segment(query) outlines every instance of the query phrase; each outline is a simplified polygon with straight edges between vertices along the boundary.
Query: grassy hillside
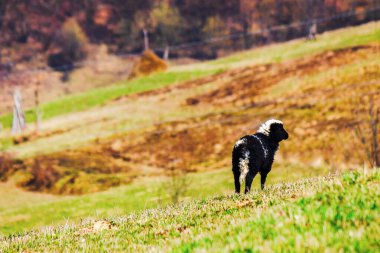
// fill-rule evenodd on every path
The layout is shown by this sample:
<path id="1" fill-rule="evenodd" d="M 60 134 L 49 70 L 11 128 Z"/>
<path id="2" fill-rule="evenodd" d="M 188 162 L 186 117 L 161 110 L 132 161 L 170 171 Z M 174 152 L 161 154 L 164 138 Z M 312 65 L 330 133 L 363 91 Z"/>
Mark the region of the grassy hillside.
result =
<path id="1" fill-rule="evenodd" d="M 104 192 L 79 196 L 61 196 L 24 192 L 20 189 L 16 188 L 9 183 L 4 185 L 0 185 L 0 197 L 2 200 L 0 203 L 0 234 L 8 235 L 25 231 L 34 228 L 68 221 L 73 222 L 86 217 L 103 217 L 111 215 L 119 215 L 138 210 L 157 207 L 171 203 L 170 196 L 174 189 L 169 187 L 170 179 L 163 177 L 145 178 L 137 180 L 129 185 L 113 188 Z M 181 201 L 185 200 L 203 198 L 220 193 L 230 193 L 233 189 L 233 184 L 231 168 L 227 167 L 217 171 L 198 173 L 192 173 L 187 176 L 188 186 L 184 195 L 180 196 Z M 314 167 L 306 168 L 300 165 L 282 163 L 274 166 L 273 171 L 268 178 L 268 185 L 281 182 L 290 182 L 301 178 L 312 177 L 327 174 L 330 168 L 326 167 Z M 259 177 L 255 179 L 253 188 L 259 188 Z"/>
<path id="2" fill-rule="evenodd" d="M 213 252 L 228 251 L 245 251 L 249 252 L 264 251 L 310 251 L 376 252 L 380 245 L 380 217 L 379 186 L 380 174 L 378 170 L 363 172 L 355 172 L 347 173 L 340 176 L 321 177 L 297 181 L 296 183 L 279 184 L 271 186 L 264 191 L 255 191 L 248 196 L 222 195 L 208 199 L 170 206 L 165 208 L 148 210 L 121 217 L 109 217 L 103 221 L 84 220 L 80 224 L 49 228 L 16 236 L 1 238 L 0 243 L 1 252 L 26 251 L 80 251 L 85 252 L 102 251 L 125 252 L 167 251 L 178 252 L 201 251 Z"/>
<path id="3" fill-rule="evenodd" d="M 190 171 L 190 187 L 181 200 L 195 199 L 232 192 L 232 178 L 230 168 L 230 159 L 232 144 L 240 137 L 255 131 L 260 123 L 269 118 L 279 118 L 285 122 L 285 128 L 290 132 L 290 139 L 281 144 L 273 170 L 269 177 L 269 184 L 292 181 L 296 179 L 324 175 L 333 170 L 350 167 L 367 162 L 364 150 L 354 133 L 353 126 L 359 125 L 367 132 L 369 99 L 373 99 L 376 106 L 380 106 L 380 23 L 370 23 L 365 25 L 327 33 L 319 36 L 317 41 L 298 40 L 247 51 L 214 61 L 182 66 L 172 66 L 168 72 L 130 81 L 123 82 L 60 99 L 43 105 L 44 120 L 40 134 L 28 133 L 24 137 L 16 136 L 20 143 L 15 144 L 7 130 L 0 132 L 0 151 L 7 151 L 13 159 L 8 173 L 0 165 L 0 179 L 9 181 L 0 184 L 0 234 L 9 235 L 48 225 L 77 222 L 85 217 L 104 217 L 124 215 L 133 211 L 160 207 L 171 202 L 166 190 L 168 170 L 174 169 Z M 38 192 L 26 192 L 19 187 Z"/>

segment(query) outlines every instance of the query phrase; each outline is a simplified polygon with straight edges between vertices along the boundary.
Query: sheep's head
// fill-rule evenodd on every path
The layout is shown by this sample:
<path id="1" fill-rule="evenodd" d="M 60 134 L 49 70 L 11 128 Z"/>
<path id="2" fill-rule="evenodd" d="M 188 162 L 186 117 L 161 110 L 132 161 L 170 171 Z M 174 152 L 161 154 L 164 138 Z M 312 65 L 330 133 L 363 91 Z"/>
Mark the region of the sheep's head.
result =
<path id="1" fill-rule="evenodd" d="M 284 128 L 283 126 L 283 122 L 279 120 L 274 119 L 270 119 L 260 126 L 258 133 L 261 133 L 269 137 L 277 142 L 288 139 L 289 136 L 287 132 Z"/>

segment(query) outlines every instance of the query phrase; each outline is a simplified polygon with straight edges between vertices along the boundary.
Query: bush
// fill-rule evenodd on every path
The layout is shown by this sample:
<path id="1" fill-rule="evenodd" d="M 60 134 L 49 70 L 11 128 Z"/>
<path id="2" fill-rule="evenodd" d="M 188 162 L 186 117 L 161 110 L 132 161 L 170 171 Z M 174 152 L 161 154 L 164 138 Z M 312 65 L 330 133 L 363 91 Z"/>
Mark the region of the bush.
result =
<path id="1" fill-rule="evenodd" d="M 64 23 L 61 30 L 60 35 L 57 40 L 57 44 L 61 52 L 52 54 L 49 57 L 49 65 L 53 67 L 58 67 L 73 63 L 80 60 L 82 60 L 87 56 L 88 39 L 86 35 L 79 25 L 75 18 L 68 18 Z"/>
<path id="2" fill-rule="evenodd" d="M 28 165 L 21 169 L 19 169 L 19 173 L 15 176 L 17 185 L 27 190 L 45 192 L 56 194 L 68 195 L 73 194 L 83 194 L 101 191 L 105 190 L 111 187 L 118 186 L 122 184 L 131 182 L 132 178 L 126 178 L 123 176 L 110 174 L 111 172 L 107 173 L 103 173 L 90 168 L 88 171 L 84 171 L 71 167 L 62 167 L 57 160 L 45 156 L 41 156 L 28 162 Z M 87 170 L 84 167 L 83 170 Z"/>
<path id="3" fill-rule="evenodd" d="M 23 179 L 18 182 L 18 185 L 32 191 L 47 191 L 52 189 L 57 181 L 63 176 L 61 174 L 50 161 L 45 160 L 41 158 L 38 159 L 36 158 L 31 165 L 28 170 L 26 175 Z"/>
<path id="4" fill-rule="evenodd" d="M 105 190 L 111 187 L 119 186 L 123 183 L 123 179 L 117 175 L 99 174 L 95 174 L 80 172 L 75 172 L 65 176 L 60 179 L 55 185 L 51 192 L 57 194 L 67 195 L 91 193 Z"/>
<path id="5" fill-rule="evenodd" d="M 359 106 L 356 106 L 353 112 L 356 118 L 360 118 L 361 114 L 365 116 L 358 124 L 353 127 L 357 139 L 362 146 L 362 151 L 364 151 L 366 159 L 362 159 L 364 163 L 366 160 L 371 167 L 380 167 L 380 149 L 379 145 L 380 139 L 379 140 L 380 134 L 380 109 L 374 102 L 374 98 L 371 96 L 367 102 L 364 98 L 361 98 L 360 103 L 361 105 L 365 105 L 364 112 L 358 110 Z"/>
<path id="6" fill-rule="evenodd" d="M 133 67 L 130 78 L 134 78 L 138 77 L 147 76 L 152 73 L 165 71 L 167 68 L 167 64 L 161 59 L 152 51 L 150 50 L 146 50 L 136 62 Z"/>
<path id="7" fill-rule="evenodd" d="M 0 154 L 0 181 L 6 181 L 8 177 L 11 173 L 13 170 L 13 161 L 10 155 L 5 153 L 4 154 Z"/>

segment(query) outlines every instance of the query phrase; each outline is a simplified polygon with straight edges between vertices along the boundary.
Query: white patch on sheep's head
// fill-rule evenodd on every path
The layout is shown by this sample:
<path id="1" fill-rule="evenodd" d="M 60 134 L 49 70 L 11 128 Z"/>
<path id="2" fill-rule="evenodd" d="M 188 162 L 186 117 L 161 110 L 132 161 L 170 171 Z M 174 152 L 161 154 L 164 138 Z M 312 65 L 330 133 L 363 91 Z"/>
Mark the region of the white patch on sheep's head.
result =
<path id="1" fill-rule="evenodd" d="M 279 120 L 275 119 L 271 119 L 267 121 L 260 126 L 257 132 L 260 133 L 265 134 L 263 135 L 269 136 L 270 132 L 271 125 L 277 123 L 275 124 L 279 124 L 283 125 L 283 122 Z"/>
<path id="2" fill-rule="evenodd" d="M 284 128 L 283 126 L 283 122 L 279 120 L 273 119 L 266 121 L 265 123 L 261 125 L 258 131 L 258 133 L 261 133 L 267 136 L 272 140 L 279 143 L 280 142 L 283 140 L 289 139 L 288 138 L 289 136 L 287 132 Z"/>

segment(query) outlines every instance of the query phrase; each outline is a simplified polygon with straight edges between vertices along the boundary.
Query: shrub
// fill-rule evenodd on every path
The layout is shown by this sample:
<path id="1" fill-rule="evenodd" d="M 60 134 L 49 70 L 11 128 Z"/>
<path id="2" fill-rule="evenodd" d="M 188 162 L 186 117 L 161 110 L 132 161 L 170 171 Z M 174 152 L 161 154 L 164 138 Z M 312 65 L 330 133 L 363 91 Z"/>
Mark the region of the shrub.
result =
<path id="1" fill-rule="evenodd" d="M 2 154 L 0 152 L 0 181 L 6 181 L 8 177 L 11 173 L 13 170 L 13 161 L 10 155 L 6 153 Z"/>
<path id="2" fill-rule="evenodd" d="M 374 102 L 374 98 L 370 97 L 368 102 L 361 98 L 361 104 L 366 105 L 364 111 L 353 111 L 356 118 L 360 118 L 360 113 L 364 116 L 363 120 L 353 127 L 357 139 L 362 146 L 362 151 L 364 151 L 366 159 L 363 159 L 368 162 L 371 167 L 379 167 L 380 165 L 379 131 L 380 127 L 380 109 Z"/>
<path id="3" fill-rule="evenodd" d="M 167 64 L 161 59 L 152 51 L 150 50 L 146 50 L 137 61 L 133 67 L 131 74 L 131 78 L 146 76 L 152 73 L 164 71 L 167 69 Z"/>
<path id="4" fill-rule="evenodd" d="M 115 175 L 101 174 L 92 174 L 81 172 L 74 172 L 74 173 L 67 175 L 62 178 L 56 183 L 52 192 L 56 194 L 65 194 L 63 195 L 72 194 L 83 194 L 96 192 L 108 189 L 108 188 L 118 186 L 123 182 L 122 178 Z"/>
<path id="5" fill-rule="evenodd" d="M 61 30 L 60 35 L 57 40 L 57 44 L 60 50 L 60 53 L 51 54 L 49 57 L 49 65 L 53 67 L 58 67 L 73 63 L 80 60 L 82 60 L 87 56 L 88 39 L 86 35 L 79 25 L 75 18 L 68 18 L 64 23 Z"/>
<path id="6" fill-rule="evenodd" d="M 46 191 L 52 189 L 57 181 L 61 178 L 61 174 L 54 166 L 51 162 L 42 158 L 36 158 L 28 169 L 26 177 L 22 180 L 18 182 L 18 185 L 23 187 L 29 190 L 36 191 Z"/>

